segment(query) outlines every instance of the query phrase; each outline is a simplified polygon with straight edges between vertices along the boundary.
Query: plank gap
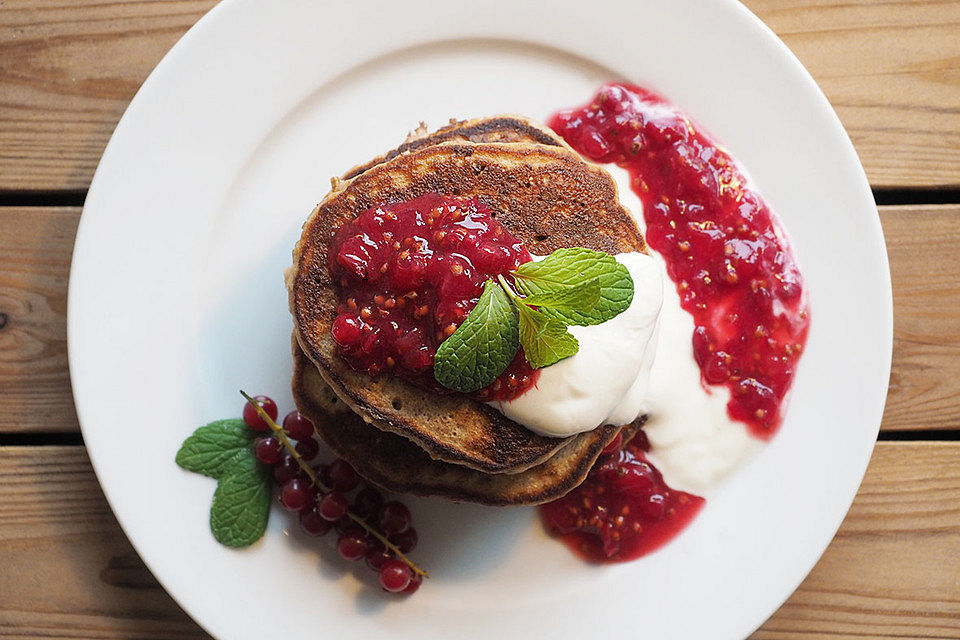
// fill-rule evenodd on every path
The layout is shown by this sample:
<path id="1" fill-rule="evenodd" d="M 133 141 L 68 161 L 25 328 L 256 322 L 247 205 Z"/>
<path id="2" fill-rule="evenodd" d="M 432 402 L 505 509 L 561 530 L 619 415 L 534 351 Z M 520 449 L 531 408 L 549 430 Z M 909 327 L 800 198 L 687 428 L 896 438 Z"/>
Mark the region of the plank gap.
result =
<path id="1" fill-rule="evenodd" d="M 960 189 L 954 188 L 874 188 L 873 193 L 877 206 L 890 205 L 912 205 L 935 204 L 955 204 L 960 203 Z"/>
<path id="2" fill-rule="evenodd" d="M 881 431 L 878 436 L 878 441 L 896 441 L 900 442 L 919 441 L 960 441 L 960 429 L 946 429 L 944 430 L 925 430 L 903 431 Z"/>
<path id="3" fill-rule="evenodd" d="M 81 189 L 79 190 L 49 190 L 45 191 L 23 190 L 14 190 L 0 191 L 0 207 L 83 207 L 88 190 Z"/>
<path id="4" fill-rule="evenodd" d="M 0 447 L 13 446 L 21 446 L 25 447 L 40 446 L 84 446 L 82 435 L 78 432 L 21 432 L 17 433 L 0 433 Z"/>

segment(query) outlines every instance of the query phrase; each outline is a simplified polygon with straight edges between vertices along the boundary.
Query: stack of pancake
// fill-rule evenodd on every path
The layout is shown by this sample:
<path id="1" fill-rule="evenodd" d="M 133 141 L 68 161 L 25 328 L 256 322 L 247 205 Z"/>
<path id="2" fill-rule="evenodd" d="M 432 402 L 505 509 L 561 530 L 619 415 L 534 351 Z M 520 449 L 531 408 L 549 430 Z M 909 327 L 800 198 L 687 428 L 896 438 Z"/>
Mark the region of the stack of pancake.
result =
<path id="1" fill-rule="evenodd" d="M 403 201 L 428 193 L 479 198 L 533 254 L 545 255 L 561 247 L 576 246 L 612 253 L 645 250 L 644 241 L 632 217 L 618 201 L 615 183 L 605 170 L 583 159 L 554 134 L 520 117 L 504 116 L 453 123 L 429 135 L 422 127 L 396 149 L 333 180 L 333 188 L 306 221 L 287 280 L 295 325 L 293 391 L 298 410 L 314 422 L 319 436 L 367 480 L 388 490 L 496 505 L 534 504 L 556 499 L 581 483 L 604 447 L 614 439 L 622 427 L 610 425 L 567 438 L 545 438 L 513 422 L 493 408 L 460 394 L 437 395 L 388 374 L 374 378 L 351 369 L 339 354 L 330 332 L 338 303 L 337 290 L 328 272 L 328 251 L 336 229 L 371 206 Z M 623 427 L 625 439 L 638 430 L 639 421 Z"/>

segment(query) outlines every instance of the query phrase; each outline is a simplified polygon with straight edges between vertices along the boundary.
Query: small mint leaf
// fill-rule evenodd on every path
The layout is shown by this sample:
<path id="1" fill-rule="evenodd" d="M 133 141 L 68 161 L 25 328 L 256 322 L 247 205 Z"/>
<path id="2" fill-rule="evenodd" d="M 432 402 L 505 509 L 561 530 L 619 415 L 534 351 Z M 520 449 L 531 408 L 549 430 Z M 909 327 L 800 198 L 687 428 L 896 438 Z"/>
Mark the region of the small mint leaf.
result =
<path id="1" fill-rule="evenodd" d="M 435 357 L 434 374 L 437 381 L 448 388 L 465 393 L 472 393 L 492 383 L 514 359 L 519 347 L 517 315 L 504 290 L 490 279 L 485 285 L 482 294 L 475 307 L 454 333 L 440 344 Z"/>
<path id="2" fill-rule="evenodd" d="M 240 451 L 227 463 L 225 472 L 218 482 L 211 507 L 210 526 L 215 539 L 226 546 L 237 548 L 249 546 L 261 538 L 265 531 L 268 520 L 272 485 L 271 475 L 266 467 L 258 463 L 250 446 Z"/>
<path id="3" fill-rule="evenodd" d="M 185 440 L 176 455 L 175 461 L 181 468 L 215 478 L 219 478 L 239 450 L 251 448 L 253 433 L 241 419 L 228 419 L 215 421 L 199 428 Z"/>
<path id="4" fill-rule="evenodd" d="M 523 305 L 518 305 L 519 323 L 519 338 L 527 361 L 533 368 L 538 369 L 548 366 L 577 353 L 579 346 L 577 339 L 567 331 L 566 327 L 563 323 L 540 312 Z"/>
<path id="5" fill-rule="evenodd" d="M 545 314 L 565 324 L 585 326 L 599 324 L 613 318 L 627 309 L 632 301 L 634 293 L 633 282 L 628 270 L 611 255 L 583 248 L 576 247 L 557 250 L 542 260 L 529 262 L 522 265 L 512 274 L 520 291 L 529 297 L 578 285 L 586 280 L 598 279 L 600 288 L 600 298 L 591 310 L 577 310 L 544 309 Z"/>
<path id="6" fill-rule="evenodd" d="M 600 287 L 598 277 L 579 284 L 553 290 L 544 291 L 526 297 L 522 300 L 527 305 L 539 307 L 543 309 L 552 309 L 560 311 L 589 311 L 597 304 L 600 298 Z"/>

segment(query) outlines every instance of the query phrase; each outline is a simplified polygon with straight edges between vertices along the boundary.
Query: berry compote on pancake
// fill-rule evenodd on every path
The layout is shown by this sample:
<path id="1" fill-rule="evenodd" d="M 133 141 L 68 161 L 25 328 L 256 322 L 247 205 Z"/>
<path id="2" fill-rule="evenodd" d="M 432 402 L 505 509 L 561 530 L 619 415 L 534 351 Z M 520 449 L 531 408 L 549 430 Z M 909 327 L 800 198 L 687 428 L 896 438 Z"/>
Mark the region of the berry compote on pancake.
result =
<path id="1" fill-rule="evenodd" d="M 494 218 L 489 208 L 478 200 L 428 193 L 407 201 L 371 207 L 338 229 L 329 252 L 329 267 L 340 301 L 331 331 L 343 357 L 354 369 L 376 376 L 386 372 L 438 393 L 449 393 L 433 376 L 434 359 L 438 346 L 457 329 L 479 300 L 485 281 L 507 273 L 532 259 L 524 245 Z M 474 395 L 481 400 L 511 400 L 535 384 L 537 373 L 526 361 L 522 349 L 503 373 L 494 382 Z"/>

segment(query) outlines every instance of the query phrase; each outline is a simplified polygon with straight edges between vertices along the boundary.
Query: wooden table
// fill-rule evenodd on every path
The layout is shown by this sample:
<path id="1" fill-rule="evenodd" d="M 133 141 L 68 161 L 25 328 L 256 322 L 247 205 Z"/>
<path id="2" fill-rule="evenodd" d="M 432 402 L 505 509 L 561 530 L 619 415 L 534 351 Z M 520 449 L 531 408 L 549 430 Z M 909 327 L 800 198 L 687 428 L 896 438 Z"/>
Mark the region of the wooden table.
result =
<path id="1" fill-rule="evenodd" d="M 158 585 L 131 548 L 106 505 L 83 448 L 70 392 L 66 353 L 66 291 L 74 237 L 86 189 L 114 125 L 146 75 L 183 32 L 214 4 L 213 0 L 148 1 L 144 0 L 0 0 L 0 638 L 207 638 Z M 832 545 L 799 590 L 753 637 L 759 639 L 896 637 L 960 639 L 960 249 L 960 0 L 750 0 L 747 4 L 779 34 L 813 74 L 837 110 L 857 148 L 874 189 L 890 255 L 895 301 L 894 363 L 880 440 L 858 497 Z"/>

